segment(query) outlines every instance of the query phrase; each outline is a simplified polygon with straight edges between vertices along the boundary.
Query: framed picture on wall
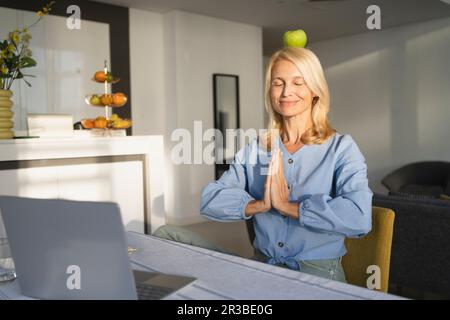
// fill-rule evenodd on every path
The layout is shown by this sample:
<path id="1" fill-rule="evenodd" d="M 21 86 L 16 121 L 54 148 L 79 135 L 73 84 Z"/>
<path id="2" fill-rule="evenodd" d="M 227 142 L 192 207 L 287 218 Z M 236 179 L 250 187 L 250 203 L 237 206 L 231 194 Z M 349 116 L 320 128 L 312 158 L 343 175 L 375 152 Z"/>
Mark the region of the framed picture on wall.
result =
<path id="1" fill-rule="evenodd" d="M 216 179 L 220 178 L 223 172 L 227 170 L 233 158 L 236 151 L 237 141 L 227 141 L 227 129 L 235 130 L 240 128 L 239 111 L 239 75 L 223 74 L 213 74 L 213 92 L 214 124 L 214 128 L 219 130 L 221 135 L 215 137 L 215 149 L 216 158 L 215 171 Z"/>

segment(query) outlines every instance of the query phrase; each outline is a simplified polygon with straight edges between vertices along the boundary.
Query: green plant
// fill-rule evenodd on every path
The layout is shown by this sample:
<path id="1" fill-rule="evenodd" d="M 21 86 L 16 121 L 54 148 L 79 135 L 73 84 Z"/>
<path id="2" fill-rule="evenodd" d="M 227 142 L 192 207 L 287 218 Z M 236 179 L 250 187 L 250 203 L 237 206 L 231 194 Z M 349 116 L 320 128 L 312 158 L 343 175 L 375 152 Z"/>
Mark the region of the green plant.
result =
<path id="1" fill-rule="evenodd" d="M 32 52 L 29 46 L 31 36 L 28 30 L 35 25 L 46 15 L 50 13 L 52 6 L 56 2 L 52 1 L 36 13 L 38 17 L 34 23 L 29 26 L 22 29 L 17 29 L 9 33 L 8 38 L 0 42 L 0 89 L 9 90 L 16 79 L 23 79 L 30 88 L 31 84 L 24 77 L 35 77 L 32 75 L 22 73 L 22 69 L 33 67 L 37 65 L 36 61 L 32 57 Z"/>

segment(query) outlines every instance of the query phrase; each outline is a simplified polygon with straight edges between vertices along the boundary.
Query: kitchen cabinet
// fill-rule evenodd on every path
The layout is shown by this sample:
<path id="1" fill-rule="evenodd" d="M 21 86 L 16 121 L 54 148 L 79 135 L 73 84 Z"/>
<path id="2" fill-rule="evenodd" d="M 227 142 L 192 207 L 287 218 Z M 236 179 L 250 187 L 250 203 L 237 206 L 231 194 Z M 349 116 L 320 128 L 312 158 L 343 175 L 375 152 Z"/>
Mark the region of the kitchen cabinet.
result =
<path id="1" fill-rule="evenodd" d="M 39 198 L 53 198 L 89 201 L 112 201 L 118 203 L 121 210 L 122 218 L 126 230 L 144 233 L 149 233 L 165 223 L 164 191 L 163 136 L 129 136 L 127 137 L 78 137 L 68 138 L 0 140 L 0 195 L 12 195 Z"/>

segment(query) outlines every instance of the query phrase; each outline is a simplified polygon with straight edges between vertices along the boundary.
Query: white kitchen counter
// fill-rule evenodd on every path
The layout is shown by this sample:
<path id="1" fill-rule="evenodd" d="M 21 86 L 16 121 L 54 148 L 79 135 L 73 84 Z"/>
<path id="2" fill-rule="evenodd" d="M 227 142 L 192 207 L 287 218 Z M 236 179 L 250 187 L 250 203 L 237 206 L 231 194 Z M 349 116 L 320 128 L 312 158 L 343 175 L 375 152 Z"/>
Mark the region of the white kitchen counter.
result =
<path id="1" fill-rule="evenodd" d="M 141 232 L 151 232 L 161 225 L 165 224 L 164 195 L 164 157 L 163 136 L 92 137 L 74 136 L 69 138 L 45 138 L 0 140 L 0 194 L 45 198 L 61 198 L 75 200 L 98 201 L 113 201 L 119 203 L 126 230 Z"/>

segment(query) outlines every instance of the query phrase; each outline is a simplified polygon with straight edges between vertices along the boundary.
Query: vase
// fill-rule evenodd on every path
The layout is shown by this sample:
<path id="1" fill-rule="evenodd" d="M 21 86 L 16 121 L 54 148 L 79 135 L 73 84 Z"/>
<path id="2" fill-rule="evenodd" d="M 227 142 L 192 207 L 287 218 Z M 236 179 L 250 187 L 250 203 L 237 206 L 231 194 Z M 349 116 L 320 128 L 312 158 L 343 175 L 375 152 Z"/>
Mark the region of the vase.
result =
<path id="1" fill-rule="evenodd" d="M 14 114 L 11 109 L 12 109 L 13 103 L 11 99 L 13 92 L 10 90 L 6 90 L 0 89 L 0 139 L 11 139 L 14 137 L 14 133 L 13 128 L 14 124 L 12 120 Z"/>

